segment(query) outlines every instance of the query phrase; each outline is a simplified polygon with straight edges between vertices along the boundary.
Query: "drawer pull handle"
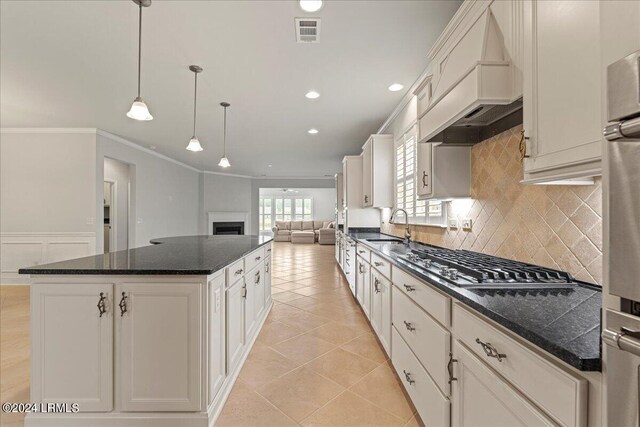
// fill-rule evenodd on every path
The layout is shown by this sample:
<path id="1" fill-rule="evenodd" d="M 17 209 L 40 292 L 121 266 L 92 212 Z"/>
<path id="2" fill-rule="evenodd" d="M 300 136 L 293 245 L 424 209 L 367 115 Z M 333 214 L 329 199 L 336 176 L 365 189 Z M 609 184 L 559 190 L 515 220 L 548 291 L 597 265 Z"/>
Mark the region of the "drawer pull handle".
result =
<path id="1" fill-rule="evenodd" d="M 478 343 L 483 349 L 485 353 L 488 357 L 497 358 L 500 363 L 503 359 L 507 357 L 507 356 L 508 355 L 499 353 L 499 352 L 491 343 L 487 343 L 483 342 L 478 338 L 476 338 L 476 343 Z"/>
<path id="2" fill-rule="evenodd" d="M 364 265 L 360 264 L 359 267 L 359 271 L 360 273 L 364 273 L 365 272 L 364 267 Z"/>
<path id="3" fill-rule="evenodd" d="M 99 297 L 100 297 L 98 302 L 97 307 L 99 311 L 99 317 L 102 317 L 106 312 L 106 307 L 105 300 L 106 302 L 106 297 L 103 292 L 100 292 Z"/>
<path id="4" fill-rule="evenodd" d="M 448 374 L 449 378 L 448 380 L 448 384 L 450 384 L 454 381 L 458 381 L 456 380 L 458 379 L 453 376 L 453 363 L 458 361 L 457 360 L 453 358 L 453 355 L 450 351 L 449 356 L 450 356 L 449 361 L 447 365 Z"/>
<path id="5" fill-rule="evenodd" d="M 415 287 L 404 284 L 405 285 L 403 285 L 406 291 L 407 292 L 411 292 L 415 291 Z"/>
<path id="6" fill-rule="evenodd" d="M 364 250 L 360 250 L 358 251 L 360 254 L 364 254 L 366 252 Z"/>
<path id="7" fill-rule="evenodd" d="M 255 261 L 259 261 L 261 258 L 261 256 L 259 256 L 255 258 Z"/>
<path id="8" fill-rule="evenodd" d="M 246 284 L 242 287 L 241 297 L 246 299 L 247 295 L 247 291 Z"/>
<path id="9" fill-rule="evenodd" d="M 125 292 L 122 292 L 122 297 L 118 305 L 121 311 L 121 317 L 128 311 L 127 308 L 127 301 L 128 297 L 126 296 Z"/>
<path id="10" fill-rule="evenodd" d="M 255 277 L 255 278 L 254 282 L 256 285 L 260 283 L 260 272 L 256 272 Z"/>
<path id="11" fill-rule="evenodd" d="M 415 331 L 415 327 L 412 324 L 412 323 L 405 321 L 403 321 L 404 324 L 407 330 L 411 331 Z"/>
<path id="12" fill-rule="evenodd" d="M 409 373 L 405 370 L 403 370 L 403 372 L 405 376 L 406 381 L 411 385 L 415 383 L 415 380 L 413 380 L 410 373 Z"/>
<path id="13" fill-rule="evenodd" d="M 236 270 L 234 274 L 237 275 L 238 275 L 242 274 L 243 270 L 242 268 L 237 270 Z"/>
<path id="14" fill-rule="evenodd" d="M 374 265 L 378 267 L 382 266 L 384 264 L 381 262 L 376 262 L 378 261 L 374 262 Z"/>
<path id="15" fill-rule="evenodd" d="M 379 293 L 380 291 L 379 286 L 378 288 L 379 281 L 375 276 L 374 279 L 374 289 L 375 293 Z"/>

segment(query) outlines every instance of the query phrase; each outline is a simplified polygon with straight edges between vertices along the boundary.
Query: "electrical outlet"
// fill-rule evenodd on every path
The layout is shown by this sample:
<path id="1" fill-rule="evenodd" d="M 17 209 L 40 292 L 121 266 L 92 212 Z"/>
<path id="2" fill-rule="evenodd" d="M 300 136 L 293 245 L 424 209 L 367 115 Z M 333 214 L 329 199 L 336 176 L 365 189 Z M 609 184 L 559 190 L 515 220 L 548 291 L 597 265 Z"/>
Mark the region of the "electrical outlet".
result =
<path id="1" fill-rule="evenodd" d="M 472 228 L 472 224 L 473 222 L 471 218 L 466 218 L 462 220 L 462 228 L 465 230 L 471 230 Z"/>
<path id="2" fill-rule="evenodd" d="M 456 218 L 449 218 L 448 223 L 450 229 L 456 229 L 459 227 L 458 223 L 458 219 Z"/>

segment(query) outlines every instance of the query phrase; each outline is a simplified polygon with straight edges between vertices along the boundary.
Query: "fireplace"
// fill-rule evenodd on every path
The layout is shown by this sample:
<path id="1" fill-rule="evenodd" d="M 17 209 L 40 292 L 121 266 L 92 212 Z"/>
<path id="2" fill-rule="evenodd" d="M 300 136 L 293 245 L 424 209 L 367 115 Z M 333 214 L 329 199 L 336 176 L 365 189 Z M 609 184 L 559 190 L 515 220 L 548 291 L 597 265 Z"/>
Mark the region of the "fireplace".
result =
<path id="1" fill-rule="evenodd" d="M 212 235 L 244 235 L 244 221 L 235 221 L 233 222 L 212 222 Z"/>

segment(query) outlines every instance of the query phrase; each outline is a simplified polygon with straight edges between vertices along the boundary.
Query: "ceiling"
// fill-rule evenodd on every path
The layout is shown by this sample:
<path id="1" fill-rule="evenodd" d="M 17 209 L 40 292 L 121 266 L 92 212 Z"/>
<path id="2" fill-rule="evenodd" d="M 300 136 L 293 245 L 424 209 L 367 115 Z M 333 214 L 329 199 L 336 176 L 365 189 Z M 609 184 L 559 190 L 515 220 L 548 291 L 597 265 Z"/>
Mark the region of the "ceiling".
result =
<path id="1" fill-rule="evenodd" d="M 140 123 L 125 116 L 136 93 L 138 7 L 130 1 L 4 1 L 0 2 L 0 126 L 5 127 L 97 127 L 146 147 L 155 146 L 158 152 L 202 170 L 257 176 L 322 176 L 338 172 L 343 155 L 358 154 L 368 135 L 376 132 L 427 64 L 426 54 L 461 2 L 457 1 L 328 1 L 318 13 L 304 13 L 294 1 L 156 1 L 143 11 L 142 94 L 155 120 Z M 205 68 L 198 80 L 198 136 L 205 150 L 195 154 L 184 149 L 192 134 L 193 73 L 187 69 L 193 63 Z M 320 44 L 296 44 L 294 17 L 321 17 Z M 227 154 L 233 166 L 227 170 L 216 166 L 222 152 L 222 100 L 232 103 L 228 113 Z M 403 83 L 406 90 L 392 93 L 386 89 L 393 82 Z M 308 100 L 303 94 L 312 89 L 321 93 L 320 99 Z M 315 136 L 306 133 L 312 126 L 320 131 Z"/>

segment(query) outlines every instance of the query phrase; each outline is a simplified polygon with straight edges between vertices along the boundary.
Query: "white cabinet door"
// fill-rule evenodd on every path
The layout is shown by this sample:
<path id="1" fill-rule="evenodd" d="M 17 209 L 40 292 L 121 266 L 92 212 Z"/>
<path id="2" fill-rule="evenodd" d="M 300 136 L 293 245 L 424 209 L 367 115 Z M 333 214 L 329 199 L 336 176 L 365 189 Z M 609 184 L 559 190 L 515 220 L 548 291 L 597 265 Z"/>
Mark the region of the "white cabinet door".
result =
<path id="1" fill-rule="evenodd" d="M 361 306 L 364 306 L 364 294 L 365 278 L 367 270 L 362 257 L 358 256 L 356 258 L 356 297 Z"/>
<path id="2" fill-rule="evenodd" d="M 243 351 L 244 341 L 244 298 L 246 290 L 244 278 L 238 281 L 226 291 L 226 332 L 227 372 L 232 372 L 239 361 Z"/>
<path id="3" fill-rule="evenodd" d="M 371 319 L 371 296 L 372 292 L 371 287 L 371 268 L 368 263 L 364 263 L 363 286 L 363 298 L 362 307 L 364 312 L 368 319 Z"/>
<path id="4" fill-rule="evenodd" d="M 209 364 L 209 403 L 211 403 L 219 391 L 226 376 L 225 325 L 225 275 L 221 274 L 209 281 L 208 286 L 208 331 L 207 335 L 209 342 Z"/>
<path id="5" fill-rule="evenodd" d="M 271 257 L 268 257 L 265 261 L 264 287 L 265 300 L 265 304 L 267 307 L 270 303 L 272 298 L 272 290 L 271 288 L 272 284 L 271 261 Z"/>
<path id="6" fill-rule="evenodd" d="M 458 379 L 452 382 L 452 426 L 457 427 L 532 426 L 546 426 L 557 425 L 550 418 L 536 408 L 519 392 L 501 379 L 498 375 L 464 347 L 457 340 L 454 344 L 454 357 L 456 361 L 454 375 Z"/>
<path id="7" fill-rule="evenodd" d="M 373 141 L 371 137 L 363 148 L 362 157 L 362 202 L 364 207 L 369 207 L 373 206 L 373 184 L 372 175 L 373 171 L 372 166 L 373 159 L 372 155 L 373 147 Z"/>
<path id="8" fill-rule="evenodd" d="M 255 283 L 255 274 L 258 269 L 253 269 L 246 274 L 244 280 L 245 281 L 244 313 L 244 324 L 245 342 L 249 342 L 251 337 L 255 330 L 257 322 L 255 307 L 258 289 Z"/>
<path id="9" fill-rule="evenodd" d="M 371 279 L 372 281 L 372 290 L 371 321 L 374 329 L 381 343 L 388 354 L 390 354 L 391 346 L 391 286 L 390 282 L 379 274 L 376 270 L 372 269 Z"/>
<path id="10" fill-rule="evenodd" d="M 524 65 L 523 74 L 524 84 L 523 109 L 524 129 L 528 144 L 524 168 L 526 182 L 547 181 L 599 174 L 601 170 L 602 118 L 600 59 L 600 2 L 559 0 L 555 1 L 525 1 L 524 6 Z"/>
<path id="11" fill-rule="evenodd" d="M 107 412 L 113 410 L 113 284 L 39 284 L 31 284 L 31 402 L 77 402 L 81 412 Z M 101 300 L 105 311 L 101 316 L 98 305 Z"/>
<path id="12" fill-rule="evenodd" d="M 197 411 L 202 409 L 202 343 L 201 321 L 202 301 L 200 283 L 125 283 L 116 286 L 116 302 L 123 307 L 116 312 L 117 326 L 117 361 L 121 407 L 123 411 L 165 412 L 174 411 Z"/>
<path id="13" fill-rule="evenodd" d="M 264 263 L 260 263 L 259 266 L 254 269 L 254 273 L 248 277 L 252 283 L 255 295 L 253 308 L 256 321 L 256 325 L 258 320 L 262 314 L 265 306 L 265 293 L 264 278 L 265 274 L 264 269 Z"/>
<path id="14" fill-rule="evenodd" d="M 416 190 L 418 196 L 428 196 L 432 195 L 432 152 L 433 144 L 429 143 L 421 143 L 417 145 L 418 154 L 417 165 L 418 171 L 417 175 Z"/>

